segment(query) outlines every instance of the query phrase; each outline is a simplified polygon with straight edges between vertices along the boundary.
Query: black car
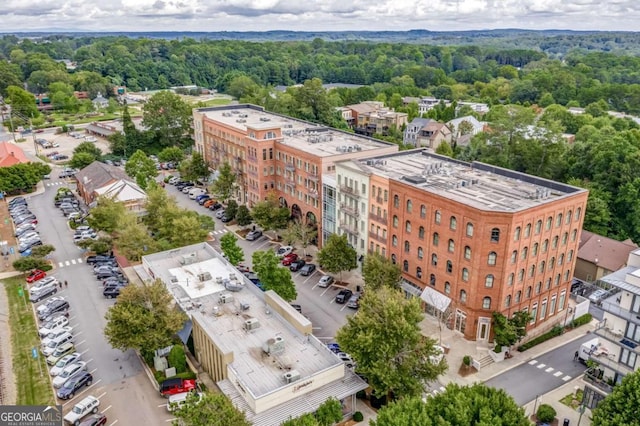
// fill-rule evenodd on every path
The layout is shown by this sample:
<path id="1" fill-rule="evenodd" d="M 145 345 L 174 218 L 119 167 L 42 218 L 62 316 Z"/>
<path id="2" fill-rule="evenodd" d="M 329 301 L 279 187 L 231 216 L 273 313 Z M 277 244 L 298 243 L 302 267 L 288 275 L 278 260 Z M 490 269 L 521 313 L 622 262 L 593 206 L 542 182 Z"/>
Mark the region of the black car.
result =
<path id="1" fill-rule="evenodd" d="M 9 207 L 11 207 L 20 204 L 25 204 L 26 206 L 27 202 L 26 199 L 23 197 L 17 197 L 15 198 L 14 198 L 8 202 Z"/>
<path id="2" fill-rule="evenodd" d="M 94 264 L 103 261 L 115 261 L 115 257 L 114 256 L 104 255 L 91 255 L 93 256 L 88 256 L 86 259 L 86 263 L 90 264 Z"/>
<path id="3" fill-rule="evenodd" d="M 121 287 L 117 286 L 115 287 L 108 287 L 103 290 L 103 295 L 104 297 L 109 299 L 116 298 L 118 297 L 120 293 Z"/>
<path id="4" fill-rule="evenodd" d="M 337 294 L 335 299 L 336 303 L 343 304 L 347 302 L 351 297 L 353 293 L 352 292 L 352 291 L 347 289 L 343 289 Z"/>
<path id="5" fill-rule="evenodd" d="M 209 209 L 213 211 L 220 210 L 218 209 L 222 208 L 222 204 L 218 202 L 216 202 L 209 206 Z"/>
<path id="6" fill-rule="evenodd" d="M 72 399 L 77 391 L 84 386 L 90 387 L 93 381 L 93 377 L 90 373 L 85 371 L 80 374 L 76 377 L 68 380 L 57 392 L 58 398 L 65 400 Z"/>
<path id="7" fill-rule="evenodd" d="M 295 272 L 300 270 L 306 263 L 303 259 L 297 259 L 291 263 L 290 268 L 289 266 L 290 271 Z"/>
<path id="8" fill-rule="evenodd" d="M 119 271 L 102 271 L 95 275 L 98 280 L 104 280 L 111 277 L 119 277 L 124 278 L 124 275 Z"/>
<path id="9" fill-rule="evenodd" d="M 316 265 L 311 263 L 307 263 L 309 264 L 305 264 L 300 270 L 300 274 L 303 276 L 308 276 L 312 274 L 315 270 L 316 269 Z"/>
<path id="10" fill-rule="evenodd" d="M 224 215 L 220 220 L 222 221 L 220 222 L 226 223 L 230 222 L 233 218 L 229 216 Z"/>
<path id="11" fill-rule="evenodd" d="M 92 263 L 92 264 L 94 267 L 101 266 L 107 266 L 115 268 L 118 267 L 117 261 L 114 259 L 110 260 L 103 260 Z"/>
<path id="12" fill-rule="evenodd" d="M 116 285 L 126 286 L 130 282 L 124 277 L 109 277 L 103 281 L 103 287 L 106 287 Z"/>
<path id="13" fill-rule="evenodd" d="M 65 300 L 56 300 L 51 303 L 47 305 L 47 308 L 39 312 L 38 313 L 38 317 L 41 321 L 45 318 L 49 317 L 54 314 L 59 314 L 69 309 L 69 303 Z"/>

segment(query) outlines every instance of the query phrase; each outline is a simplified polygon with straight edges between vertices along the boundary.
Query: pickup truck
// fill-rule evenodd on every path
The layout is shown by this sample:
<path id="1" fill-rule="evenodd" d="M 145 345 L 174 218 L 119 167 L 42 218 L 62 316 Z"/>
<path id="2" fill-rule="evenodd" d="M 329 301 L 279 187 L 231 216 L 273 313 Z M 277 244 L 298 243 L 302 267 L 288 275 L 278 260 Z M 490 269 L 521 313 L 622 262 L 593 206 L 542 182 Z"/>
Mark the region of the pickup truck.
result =
<path id="1" fill-rule="evenodd" d="M 100 401 L 95 397 L 90 395 L 86 397 L 81 401 L 74 406 L 71 411 L 64 416 L 64 421 L 68 424 L 76 426 L 80 424 L 80 423 L 83 418 L 91 413 L 97 413 L 99 408 Z"/>

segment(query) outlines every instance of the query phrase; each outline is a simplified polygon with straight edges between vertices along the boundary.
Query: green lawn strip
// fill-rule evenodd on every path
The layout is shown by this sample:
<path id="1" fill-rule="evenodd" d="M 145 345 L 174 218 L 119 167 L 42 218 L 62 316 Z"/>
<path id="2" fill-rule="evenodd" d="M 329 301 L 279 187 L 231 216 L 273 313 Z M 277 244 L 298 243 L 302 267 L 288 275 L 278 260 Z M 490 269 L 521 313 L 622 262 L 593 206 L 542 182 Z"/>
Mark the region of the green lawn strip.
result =
<path id="1" fill-rule="evenodd" d="M 39 350 L 40 342 L 37 331 L 37 326 L 31 303 L 27 300 L 28 296 L 23 275 L 3 280 L 7 295 L 9 308 L 9 322 L 11 330 L 12 352 L 12 364 L 16 382 L 17 392 L 17 405 L 53 405 L 55 402 L 46 362 Z M 33 359 L 32 354 L 33 347 L 38 351 L 38 359 Z M 22 298 L 18 290 L 22 285 L 24 288 Z M 41 370 L 37 364 L 40 363 Z"/>
<path id="2" fill-rule="evenodd" d="M 583 391 L 582 389 L 578 389 L 577 394 L 572 393 L 567 395 L 560 400 L 561 403 L 565 405 L 575 409 L 581 403 L 583 395 Z M 573 400 L 574 401 L 578 402 L 576 404 L 572 404 Z"/>

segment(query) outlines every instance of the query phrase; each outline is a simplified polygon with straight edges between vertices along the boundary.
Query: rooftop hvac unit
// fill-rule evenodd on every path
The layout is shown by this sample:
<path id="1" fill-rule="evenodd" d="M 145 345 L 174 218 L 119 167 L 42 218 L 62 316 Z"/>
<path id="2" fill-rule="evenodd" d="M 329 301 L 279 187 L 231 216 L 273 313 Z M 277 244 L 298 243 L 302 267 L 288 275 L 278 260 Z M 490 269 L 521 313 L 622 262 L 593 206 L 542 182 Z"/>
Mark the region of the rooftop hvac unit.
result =
<path id="1" fill-rule="evenodd" d="M 258 319 L 256 318 L 250 318 L 244 321 L 244 329 L 248 331 L 254 330 L 260 327 L 260 323 Z"/>
<path id="2" fill-rule="evenodd" d="M 246 302 L 241 302 L 240 305 L 242 311 L 245 311 L 250 309 L 250 304 Z"/>
<path id="3" fill-rule="evenodd" d="M 229 279 L 232 280 L 236 280 L 237 278 L 235 273 L 229 273 Z"/>
<path id="4" fill-rule="evenodd" d="M 234 292 L 236 292 L 240 291 L 244 288 L 244 284 L 242 282 L 235 280 L 231 280 L 225 279 L 223 281 L 225 289 Z"/>
<path id="5" fill-rule="evenodd" d="M 170 278 L 170 282 L 173 283 L 177 283 L 178 281 L 177 277 L 175 276 L 171 276 Z"/>
<path id="6" fill-rule="evenodd" d="M 179 261 L 180 265 L 189 265 L 197 262 L 197 253 L 193 252 L 191 253 L 182 255 Z"/>
<path id="7" fill-rule="evenodd" d="M 223 278 L 221 276 L 217 276 L 215 280 L 216 283 L 218 284 L 222 284 L 223 282 Z"/>
<path id="8" fill-rule="evenodd" d="M 210 272 L 204 272 L 197 274 L 197 279 L 201 282 L 211 280 L 212 276 L 211 276 Z"/>
<path id="9" fill-rule="evenodd" d="M 233 298 L 233 295 L 229 294 L 222 294 L 219 296 L 219 300 L 218 300 L 220 304 L 226 304 L 232 302 Z"/>
<path id="10" fill-rule="evenodd" d="M 263 345 L 263 351 L 270 355 L 275 355 L 284 352 L 285 347 L 285 343 L 284 339 L 280 336 L 276 336 L 276 337 L 268 339 Z"/>
<path id="11" fill-rule="evenodd" d="M 291 383 L 296 381 L 300 379 L 300 373 L 296 370 L 291 370 L 283 375 L 283 377 L 286 383 Z"/>

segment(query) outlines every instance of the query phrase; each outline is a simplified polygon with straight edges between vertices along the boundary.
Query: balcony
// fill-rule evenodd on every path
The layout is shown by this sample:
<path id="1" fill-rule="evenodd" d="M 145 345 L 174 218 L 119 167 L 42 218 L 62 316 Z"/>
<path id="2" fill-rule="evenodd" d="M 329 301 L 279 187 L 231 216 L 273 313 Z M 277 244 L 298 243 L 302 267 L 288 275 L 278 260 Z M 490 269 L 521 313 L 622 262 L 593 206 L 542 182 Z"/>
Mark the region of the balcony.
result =
<path id="1" fill-rule="evenodd" d="M 371 213 L 370 212 L 369 217 L 370 219 L 381 224 L 386 225 L 388 224 L 388 220 L 387 217 L 379 216 L 375 214 Z"/>
<path id="2" fill-rule="evenodd" d="M 306 178 L 312 181 L 317 183 L 318 182 L 320 178 L 319 175 L 318 175 L 314 173 L 309 173 Z"/>
<path id="3" fill-rule="evenodd" d="M 594 372 L 588 369 L 583 376 L 583 380 L 593 386 L 609 394 L 613 391 L 613 386 L 609 385 L 605 380 L 598 378 L 598 371 Z"/>
<path id="4" fill-rule="evenodd" d="M 357 236 L 358 234 L 358 230 L 356 225 L 349 225 L 351 224 L 341 222 L 339 226 L 339 228 L 348 233 L 352 235 Z"/>
<path id="5" fill-rule="evenodd" d="M 258 161 L 258 160 L 257 156 L 249 155 L 247 155 L 247 160 L 251 162 L 257 163 Z"/>
<path id="6" fill-rule="evenodd" d="M 625 337 L 623 330 L 615 330 L 611 329 L 606 325 L 606 321 L 602 321 L 593 333 L 611 342 L 617 346 L 621 346 L 629 350 L 633 351 L 637 354 L 640 354 L 640 344 L 631 340 L 631 339 Z"/>
<path id="7" fill-rule="evenodd" d="M 358 190 L 351 187 L 345 185 L 341 185 L 340 188 L 341 192 L 342 192 L 348 195 L 356 196 L 357 197 L 359 195 Z"/>
<path id="8" fill-rule="evenodd" d="M 286 163 L 285 168 L 285 170 L 291 172 L 295 172 L 295 167 L 294 163 Z"/>
<path id="9" fill-rule="evenodd" d="M 387 238 L 375 233 L 376 232 L 369 232 L 369 237 L 375 240 L 384 244 L 387 244 Z"/>
<path id="10" fill-rule="evenodd" d="M 629 310 L 622 307 L 617 303 L 610 298 L 600 303 L 601 307 L 604 311 L 612 314 L 616 316 L 632 322 L 636 324 L 640 324 L 640 313 L 633 312 Z"/>
<path id="11" fill-rule="evenodd" d="M 340 207 L 341 211 L 343 211 L 350 216 L 358 218 L 359 217 L 359 213 L 357 208 L 349 206 L 348 204 L 342 203 L 341 203 Z"/>

